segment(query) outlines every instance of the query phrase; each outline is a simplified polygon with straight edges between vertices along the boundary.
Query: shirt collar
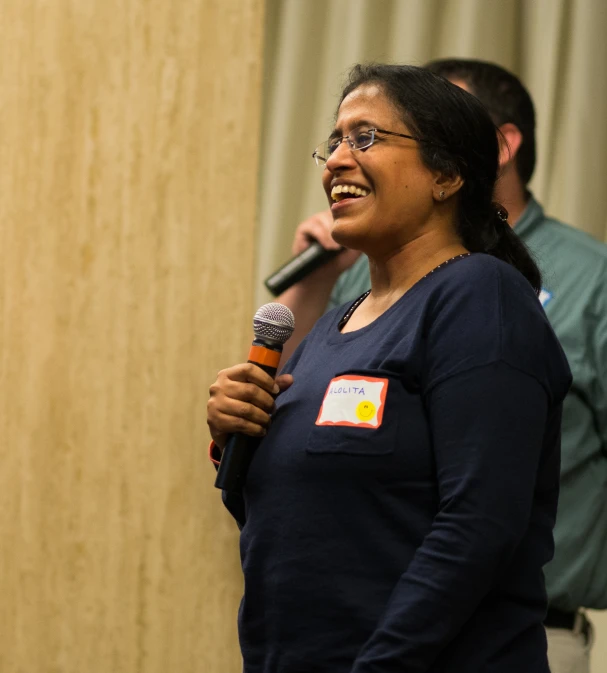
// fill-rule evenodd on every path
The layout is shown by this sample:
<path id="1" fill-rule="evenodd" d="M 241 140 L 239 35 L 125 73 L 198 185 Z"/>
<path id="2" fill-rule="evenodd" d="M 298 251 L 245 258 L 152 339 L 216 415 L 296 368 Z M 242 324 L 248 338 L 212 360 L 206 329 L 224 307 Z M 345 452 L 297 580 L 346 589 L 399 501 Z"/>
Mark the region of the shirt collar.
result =
<path id="1" fill-rule="evenodd" d="M 539 224 L 544 218 L 544 212 L 542 207 L 531 194 L 530 198 L 525 209 L 515 224 L 514 227 L 515 232 L 520 236 L 527 234 Z"/>

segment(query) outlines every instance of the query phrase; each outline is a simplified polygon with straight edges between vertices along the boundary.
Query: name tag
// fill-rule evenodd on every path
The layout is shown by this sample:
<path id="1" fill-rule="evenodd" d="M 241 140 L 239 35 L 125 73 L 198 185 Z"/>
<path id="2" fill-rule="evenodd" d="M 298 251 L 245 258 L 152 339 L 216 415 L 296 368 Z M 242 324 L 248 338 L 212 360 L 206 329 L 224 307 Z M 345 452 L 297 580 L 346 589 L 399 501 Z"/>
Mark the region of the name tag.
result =
<path id="1" fill-rule="evenodd" d="M 367 428 L 377 428 L 381 426 L 389 379 L 352 375 L 342 375 L 331 380 L 326 391 L 316 422 L 318 426 L 355 426 Z"/>

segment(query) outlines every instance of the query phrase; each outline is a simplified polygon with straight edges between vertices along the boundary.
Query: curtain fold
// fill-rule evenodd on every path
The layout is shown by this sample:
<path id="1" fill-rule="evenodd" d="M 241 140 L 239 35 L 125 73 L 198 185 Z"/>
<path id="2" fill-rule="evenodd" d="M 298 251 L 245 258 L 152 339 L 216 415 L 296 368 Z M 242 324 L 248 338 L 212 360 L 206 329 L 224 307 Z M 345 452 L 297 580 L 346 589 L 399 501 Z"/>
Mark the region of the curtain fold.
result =
<path id="1" fill-rule="evenodd" d="M 465 57 L 494 61 L 519 75 L 535 100 L 537 119 L 538 161 L 531 188 L 550 214 L 607 241 L 607 190 L 602 187 L 607 170 L 607 41 L 603 40 L 607 24 L 607 4 L 602 0 L 381 0 L 267 0 L 266 47 L 256 290 L 257 304 L 269 299 L 261 281 L 289 256 L 294 229 L 302 219 L 327 205 L 320 183 L 320 171 L 310 157 L 315 146 L 329 134 L 344 74 L 356 62 L 372 60 L 421 65 L 432 58 Z"/>

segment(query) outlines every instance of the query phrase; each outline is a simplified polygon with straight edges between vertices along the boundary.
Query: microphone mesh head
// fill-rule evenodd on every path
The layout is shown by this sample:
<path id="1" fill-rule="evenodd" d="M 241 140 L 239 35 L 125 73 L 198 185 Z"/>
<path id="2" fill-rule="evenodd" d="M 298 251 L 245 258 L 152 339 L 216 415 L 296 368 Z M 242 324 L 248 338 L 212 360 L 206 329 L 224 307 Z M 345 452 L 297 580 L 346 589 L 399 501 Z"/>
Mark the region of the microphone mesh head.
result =
<path id="1" fill-rule="evenodd" d="M 264 305 L 259 308 L 255 314 L 253 321 L 254 334 L 256 338 L 267 339 L 278 343 L 283 344 L 287 341 L 293 332 L 295 323 L 293 314 L 289 308 L 279 303 L 272 302 Z"/>

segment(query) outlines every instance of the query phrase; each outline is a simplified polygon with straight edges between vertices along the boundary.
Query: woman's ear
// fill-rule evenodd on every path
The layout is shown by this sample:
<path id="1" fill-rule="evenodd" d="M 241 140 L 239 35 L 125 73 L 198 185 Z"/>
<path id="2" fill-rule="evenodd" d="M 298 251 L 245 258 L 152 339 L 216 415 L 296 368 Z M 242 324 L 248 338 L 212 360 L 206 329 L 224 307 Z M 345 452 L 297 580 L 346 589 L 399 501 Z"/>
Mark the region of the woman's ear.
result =
<path id="1" fill-rule="evenodd" d="M 459 191 L 463 185 L 464 181 L 461 175 L 457 174 L 450 176 L 438 172 L 435 176 L 433 186 L 433 198 L 437 201 L 445 201 Z"/>
<path id="2" fill-rule="evenodd" d="M 499 144 L 499 164 L 501 169 L 511 162 L 514 162 L 519 149 L 523 141 L 523 135 L 519 128 L 514 124 L 509 122 L 501 125 L 499 128 L 498 138 Z"/>

